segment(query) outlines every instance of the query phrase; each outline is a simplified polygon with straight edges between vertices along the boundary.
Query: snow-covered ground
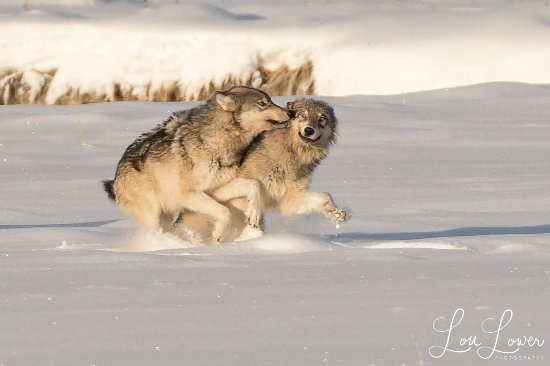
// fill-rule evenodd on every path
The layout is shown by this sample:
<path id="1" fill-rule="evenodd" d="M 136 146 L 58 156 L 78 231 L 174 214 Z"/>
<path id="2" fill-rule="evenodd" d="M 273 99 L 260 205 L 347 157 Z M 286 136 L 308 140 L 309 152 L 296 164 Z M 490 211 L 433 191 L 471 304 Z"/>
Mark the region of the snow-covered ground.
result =
<path id="1" fill-rule="evenodd" d="M 118 90 L 140 100 L 151 98 L 152 92 L 178 86 L 191 99 L 212 82 L 218 86 L 230 76 L 242 83 L 249 81 L 254 85 L 261 83 L 259 68 L 276 69 L 284 65 L 294 68 L 310 61 L 313 65 L 313 76 L 316 94 L 335 96 L 358 94 L 395 94 L 496 81 L 512 81 L 534 83 L 550 83 L 550 7 L 548 1 L 502 0 L 367 0 L 314 0 L 297 2 L 292 0 L 261 1 L 243 0 L 178 1 L 174 0 L 152 0 L 145 10 L 141 0 L 1 0 L 0 5 L 0 84 L 0 89 L 7 93 L 1 82 L 2 69 L 24 71 L 23 80 L 32 95 L 37 95 L 51 76 L 30 71 L 55 72 L 44 101 L 52 104 L 64 95 L 78 92 L 113 101 Z"/>
<path id="2" fill-rule="evenodd" d="M 550 339 L 550 86 L 496 83 L 454 89 L 380 97 L 325 97 L 340 119 L 340 140 L 316 172 L 312 188 L 330 192 L 338 203 L 354 214 L 338 231 L 321 216 L 284 219 L 277 215 L 268 216 L 268 236 L 250 241 L 196 248 L 158 236 L 144 243 L 156 251 L 137 252 L 132 223 L 115 208 L 102 191 L 100 180 L 112 178 L 116 163 L 127 145 L 138 135 L 165 119 L 171 111 L 189 108 L 197 103 L 118 103 L 75 106 L 2 106 L 0 119 L 0 365 L 507 365 L 546 365 L 550 357 L 549 344 L 524 346 L 511 355 L 499 353 L 514 351 L 523 336 Z M 477 343 L 467 353 L 450 352 L 467 349 L 461 338 Z M 457 310 L 446 352 L 447 331 Z M 502 317 L 501 334 L 493 333 Z M 274 98 L 282 104 L 293 97 Z"/>
<path id="3" fill-rule="evenodd" d="M 162 235 L 136 238 L 133 224 L 107 199 L 99 181 L 111 178 L 120 155 L 135 137 L 165 119 L 171 111 L 189 108 L 197 103 L 119 103 L 73 106 L 0 106 L 0 365 L 40 365 L 546 365 L 550 359 L 550 315 L 550 81 L 550 7 L 548 1 L 500 0 L 348 0 L 274 1 L 226 0 L 197 1 L 151 0 L 146 10 L 142 0 L 0 0 L 0 101 L 8 100 L 13 88 L 37 97 L 48 84 L 44 102 L 53 103 L 61 96 L 75 91 L 114 98 L 114 85 L 144 100 L 151 92 L 179 84 L 191 98 L 209 83 L 220 84 L 230 76 L 239 81 L 261 82 L 260 69 L 296 68 L 311 61 L 316 92 L 334 107 L 341 123 L 338 143 L 314 175 L 313 189 L 331 192 L 337 203 L 352 213 L 352 219 L 337 230 L 321 216 L 283 218 L 275 214 L 267 216 L 268 235 L 258 239 L 215 246 L 197 246 Z M 296 97 L 274 98 L 281 104 Z M 435 90 L 470 84 L 475 86 Z"/>

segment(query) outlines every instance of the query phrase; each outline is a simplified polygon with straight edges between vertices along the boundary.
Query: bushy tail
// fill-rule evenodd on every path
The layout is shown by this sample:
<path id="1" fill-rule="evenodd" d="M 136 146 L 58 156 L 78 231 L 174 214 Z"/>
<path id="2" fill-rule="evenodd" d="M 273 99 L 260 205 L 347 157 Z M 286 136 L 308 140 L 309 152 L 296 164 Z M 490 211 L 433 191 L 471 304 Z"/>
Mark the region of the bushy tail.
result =
<path id="1" fill-rule="evenodd" d="M 109 198 L 110 199 L 114 202 L 116 199 L 116 197 L 113 186 L 114 182 L 113 180 L 106 180 L 102 182 L 104 187 L 105 192 L 106 191 Z"/>

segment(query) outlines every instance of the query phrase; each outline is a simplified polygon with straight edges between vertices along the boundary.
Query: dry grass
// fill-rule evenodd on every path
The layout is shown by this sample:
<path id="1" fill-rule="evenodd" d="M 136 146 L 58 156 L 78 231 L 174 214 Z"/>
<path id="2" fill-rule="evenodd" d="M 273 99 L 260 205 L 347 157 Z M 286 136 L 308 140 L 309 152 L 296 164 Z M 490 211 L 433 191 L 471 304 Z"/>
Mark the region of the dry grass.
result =
<path id="1" fill-rule="evenodd" d="M 0 104 L 33 104 L 37 103 L 41 104 L 45 102 L 45 97 L 50 84 L 54 77 L 56 70 L 51 70 L 43 72 L 39 72 L 34 70 L 20 71 L 8 69 L 6 70 L 0 70 Z"/>
<path id="2" fill-rule="evenodd" d="M 98 93 L 83 91 L 77 88 L 69 88 L 66 93 L 56 100 L 55 104 L 79 104 L 116 101 L 170 101 L 203 100 L 212 95 L 215 90 L 224 90 L 236 85 L 245 85 L 259 88 L 274 96 L 289 95 L 311 95 L 315 93 L 315 87 L 313 77 L 313 64 L 309 61 L 294 70 L 285 65 L 277 69 L 271 70 L 261 66 L 247 78 L 241 79 L 229 74 L 222 83 L 215 83 L 211 81 L 203 86 L 198 92 L 190 92 L 184 85 L 178 82 L 155 88 L 150 84 L 138 87 L 129 85 L 113 84 L 111 93 Z M 15 70 L 0 70 L 0 104 L 44 104 L 46 95 L 57 70 L 40 71 L 34 70 L 19 71 Z"/>
<path id="3" fill-rule="evenodd" d="M 288 95 L 312 95 L 315 91 L 315 87 L 313 77 L 313 65 L 310 61 L 295 69 L 289 69 L 286 65 L 275 70 L 269 70 L 261 68 L 259 70 L 262 77 L 262 83 L 261 88 L 271 95 L 279 96 Z"/>

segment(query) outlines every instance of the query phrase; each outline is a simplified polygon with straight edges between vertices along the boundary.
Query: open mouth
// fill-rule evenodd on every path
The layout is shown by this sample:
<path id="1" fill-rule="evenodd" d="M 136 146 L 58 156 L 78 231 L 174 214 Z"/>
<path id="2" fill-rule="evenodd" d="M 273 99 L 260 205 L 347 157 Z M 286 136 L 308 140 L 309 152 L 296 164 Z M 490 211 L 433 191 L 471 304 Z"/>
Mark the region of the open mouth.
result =
<path id="1" fill-rule="evenodd" d="M 302 135 L 300 131 L 298 134 L 300 138 L 304 141 L 308 143 L 312 143 L 318 141 L 321 137 L 321 135 L 314 139 L 309 138 Z"/>

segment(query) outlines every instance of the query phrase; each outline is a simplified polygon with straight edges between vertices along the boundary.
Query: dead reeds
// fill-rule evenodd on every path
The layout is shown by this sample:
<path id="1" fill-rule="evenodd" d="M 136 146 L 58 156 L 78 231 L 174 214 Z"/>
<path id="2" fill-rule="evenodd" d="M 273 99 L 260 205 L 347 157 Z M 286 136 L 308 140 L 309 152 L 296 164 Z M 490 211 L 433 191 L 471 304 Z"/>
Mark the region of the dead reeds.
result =
<path id="1" fill-rule="evenodd" d="M 116 101 L 186 101 L 207 99 L 216 90 L 224 90 L 236 85 L 245 85 L 259 88 L 274 96 L 291 95 L 311 95 L 315 93 L 315 85 L 313 77 L 313 65 L 310 60 L 296 68 L 290 68 L 286 64 L 276 69 L 269 69 L 261 65 L 252 73 L 243 79 L 229 74 L 221 83 L 209 82 L 202 86 L 198 91 L 188 89 L 183 81 L 177 81 L 153 87 L 151 82 L 145 86 L 125 85 L 114 82 L 110 91 L 98 91 L 82 90 L 77 86 L 68 87 L 66 91 L 53 102 L 57 104 L 79 104 Z M 0 70 L 0 104 L 43 104 L 47 102 L 46 97 L 57 70 Z"/>

